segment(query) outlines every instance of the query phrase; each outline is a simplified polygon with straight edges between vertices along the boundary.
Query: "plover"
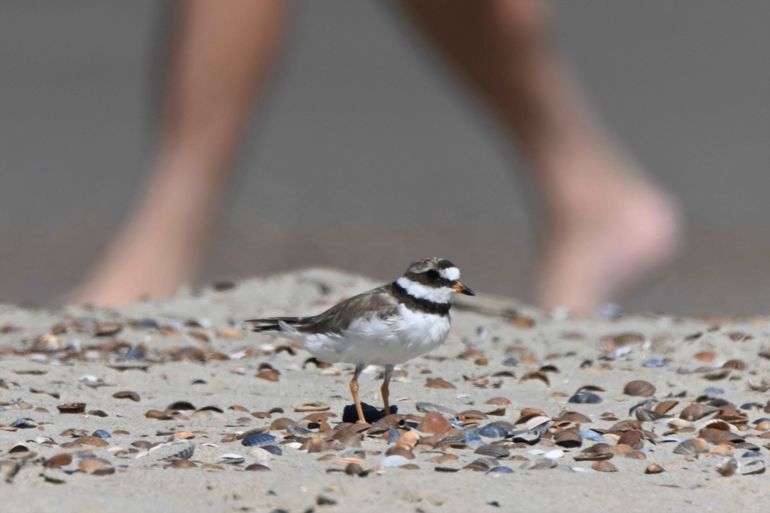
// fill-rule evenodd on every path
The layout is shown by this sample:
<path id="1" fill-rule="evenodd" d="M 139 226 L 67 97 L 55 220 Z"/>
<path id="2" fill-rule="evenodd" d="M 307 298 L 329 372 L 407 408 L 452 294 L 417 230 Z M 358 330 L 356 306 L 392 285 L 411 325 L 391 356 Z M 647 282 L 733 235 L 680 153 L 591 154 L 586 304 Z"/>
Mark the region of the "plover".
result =
<path id="1" fill-rule="evenodd" d="M 384 366 L 384 378 L 381 389 L 385 415 L 389 413 L 389 384 L 395 365 L 419 356 L 437 347 L 446 340 L 450 327 L 450 309 L 453 297 L 457 293 L 473 296 L 474 292 L 460 282 L 460 270 L 447 259 L 432 257 L 412 263 L 401 277 L 390 283 L 344 300 L 318 315 L 305 317 L 278 317 L 248 320 L 257 332 L 274 331 L 295 340 L 319 360 L 331 363 L 341 362 L 356 365 L 350 388 L 359 422 L 366 422 L 359 394 L 358 378 L 364 368 L 370 365 Z"/>

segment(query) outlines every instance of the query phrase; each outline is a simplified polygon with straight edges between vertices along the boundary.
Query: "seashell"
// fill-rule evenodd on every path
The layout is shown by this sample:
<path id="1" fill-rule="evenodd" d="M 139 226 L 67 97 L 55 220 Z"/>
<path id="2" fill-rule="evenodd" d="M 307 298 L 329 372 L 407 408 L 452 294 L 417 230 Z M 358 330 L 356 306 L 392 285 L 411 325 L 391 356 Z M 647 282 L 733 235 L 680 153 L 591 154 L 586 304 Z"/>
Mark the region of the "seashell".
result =
<path id="1" fill-rule="evenodd" d="M 709 351 L 700 351 L 694 355 L 695 359 L 705 363 L 710 363 L 716 359 L 716 353 Z"/>
<path id="2" fill-rule="evenodd" d="M 512 434 L 512 441 L 516 443 L 525 443 L 531 445 L 537 444 L 541 439 L 546 430 L 545 426 L 541 426 L 541 427 L 534 430 L 515 433 Z"/>
<path id="3" fill-rule="evenodd" d="M 582 444 L 582 438 L 579 432 L 575 427 L 570 429 L 565 429 L 558 432 L 554 435 L 554 443 L 562 447 L 572 448 L 576 447 L 580 447 Z"/>
<path id="4" fill-rule="evenodd" d="M 526 462 L 521 465 L 521 468 L 528 470 L 546 470 L 554 468 L 557 466 L 557 462 L 553 459 L 545 458 L 540 458 L 536 460 L 531 462 Z"/>
<path id="5" fill-rule="evenodd" d="M 158 420 L 170 420 L 174 418 L 172 416 L 165 412 L 154 409 L 146 411 L 145 416 L 146 418 L 150 418 Z"/>
<path id="6" fill-rule="evenodd" d="M 237 328 L 231 327 L 217 329 L 215 333 L 217 337 L 226 339 L 235 340 L 244 338 L 247 334 L 242 330 Z"/>
<path id="7" fill-rule="evenodd" d="M 191 403 L 187 401 L 179 400 L 181 401 L 176 401 L 169 405 L 166 409 L 168 411 L 183 411 L 196 410 L 196 407 Z"/>
<path id="8" fill-rule="evenodd" d="M 249 465 L 244 468 L 245 471 L 270 471 L 269 467 L 263 464 L 259 463 L 254 463 Z"/>
<path id="9" fill-rule="evenodd" d="M 512 404 L 512 402 L 507 398 L 498 396 L 489 399 L 484 403 L 487 404 L 499 406 L 508 406 Z"/>
<path id="10" fill-rule="evenodd" d="M 592 422 L 590 418 L 583 414 L 578 412 L 572 411 L 562 411 L 557 417 L 553 419 L 556 422 L 569 422 L 577 424 L 590 423 Z"/>
<path id="11" fill-rule="evenodd" d="M 350 431 L 339 431 L 334 434 L 332 438 L 338 441 L 345 447 L 354 447 L 356 448 L 361 447 L 361 435 L 357 433 Z"/>
<path id="12" fill-rule="evenodd" d="M 573 457 L 577 461 L 594 461 L 610 459 L 615 455 L 611 451 L 611 446 L 605 443 L 598 443 L 585 449 Z"/>
<path id="13" fill-rule="evenodd" d="M 565 453 L 562 450 L 558 449 L 553 449 L 544 453 L 543 456 L 544 458 L 553 460 L 558 459 L 563 457 Z"/>
<path id="14" fill-rule="evenodd" d="M 643 361 L 642 366 L 649 368 L 659 368 L 664 367 L 670 362 L 666 359 L 662 358 L 658 358 L 652 357 L 653 358 L 648 358 Z"/>
<path id="15" fill-rule="evenodd" d="M 261 462 L 265 463 L 273 459 L 274 454 L 264 449 L 270 447 L 277 447 L 275 446 L 265 446 L 263 447 L 255 447 L 249 450 L 249 455 L 255 458 L 257 462 Z"/>
<path id="16" fill-rule="evenodd" d="M 692 403 L 683 409 L 680 414 L 680 418 L 685 420 L 692 421 L 698 420 L 706 416 L 714 413 L 718 411 L 716 407 L 700 403 Z"/>
<path id="17" fill-rule="evenodd" d="M 236 465 L 241 464 L 245 462 L 245 457 L 239 454 L 233 453 L 227 453 L 220 456 L 219 463 L 231 464 Z"/>
<path id="18" fill-rule="evenodd" d="M 742 465 L 741 466 L 741 475 L 759 475 L 764 473 L 766 468 L 766 462 L 762 459 L 755 459 L 751 461 Z"/>
<path id="19" fill-rule="evenodd" d="M 723 364 L 722 367 L 728 369 L 741 370 L 746 370 L 748 366 L 743 360 L 737 359 L 730 359 Z"/>
<path id="20" fill-rule="evenodd" d="M 654 406 L 653 411 L 658 414 L 665 414 L 677 405 L 680 401 L 672 400 L 665 400 L 667 401 L 662 401 L 658 403 Z"/>
<path id="21" fill-rule="evenodd" d="M 603 435 L 595 430 L 589 429 L 582 429 L 578 432 L 582 438 L 592 441 L 598 442 L 602 442 L 602 443 L 606 441 Z"/>
<path id="22" fill-rule="evenodd" d="M 45 460 L 44 466 L 48 468 L 53 468 L 57 469 L 69 465 L 72 461 L 72 455 L 68 453 L 60 453 Z"/>
<path id="23" fill-rule="evenodd" d="M 408 459 L 401 455 L 394 455 L 390 456 L 386 456 L 379 461 L 378 465 L 382 467 L 400 467 L 409 463 Z"/>
<path id="24" fill-rule="evenodd" d="M 607 431 L 614 432 L 620 432 L 632 430 L 637 430 L 637 431 L 641 429 L 641 423 L 637 420 L 629 420 L 620 421 L 610 427 Z"/>
<path id="25" fill-rule="evenodd" d="M 152 448 L 150 451 L 164 447 L 169 447 L 173 450 L 177 447 L 182 447 L 182 449 L 164 458 L 160 457 L 163 459 L 172 460 L 185 460 L 189 459 L 193 456 L 195 449 L 195 444 L 190 442 L 172 442 L 168 444 L 163 444 Z"/>
<path id="26" fill-rule="evenodd" d="M 99 337 L 103 337 L 116 335 L 123 330 L 123 324 L 116 322 L 100 322 L 94 325 L 93 332 L 94 336 Z"/>
<path id="27" fill-rule="evenodd" d="M 733 458 L 726 458 L 724 462 L 719 466 L 717 468 L 717 472 L 724 477 L 728 477 L 734 475 L 738 467 L 738 462 Z"/>
<path id="28" fill-rule="evenodd" d="M 513 367 L 518 365 L 518 359 L 514 356 L 510 356 L 506 358 L 505 358 L 502 363 L 503 366 L 509 366 Z"/>
<path id="29" fill-rule="evenodd" d="M 415 459 L 414 453 L 409 449 L 405 447 L 396 445 L 389 448 L 386 452 L 386 456 L 390 456 L 397 455 L 402 456 L 407 459 L 411 460 Z"/>
<path id="30" fill-rule="evenodd" d="M 435 412 L 450 418 L 456 417 L 457 413 L 456 411 L 446 407 L 440 405 L 427 402 L 417 402 L 415 406 L 418 412 L 424 413 Z"/>
<path id="31" fill-rule="evenodd" d="M 510 451 L 505 447 L 501 445 L 491 444 L 487 444 L 479 447 L 474 451 L 475 454 L 479 454 L 485 456 L 489 456 L 495 458 L 504 458 L 510 456 Z"/>
<path id="32" fill-rule="evenodd" d="M 474 430 L 466 430 L 463 434 L 463 439 L 465 444 L 471 447 L 477 447 L 484 444 L 484 443 L 481 439 L 480 435 Z"/>
<path id="33" fill-rule="evenodd" d="M 118 399 L 129 399 L 139 403 L 140 399 L 139 394 L 133 391 L 120 391 L 113 394 L 112 397 Z"/>
<path id="34" fill-rule="evenodd" d="M 363 469 L 360 464 L 354 463 L 348 463 L 344 470 L 345 474 L 350 475 L 361 477 L 365 477 L 369 473 Z"/>
<path id="35" fill-rule="evenodd" d="M 664 472 L 665 470 L 662 466 L 656 463 L 650 463 L 645 469 L 645 474 L 658 474 Z"/>
<path id="36" fill-rule="evenodd" d="M 284 417 L 276 419 L 270 424 L 270 430 L 282 430 L 287 429 L 291 426 L 295 425 L 297 423 L 291 419 Z"/>
<path id="37" fill-rule="evenodd" d="M 640 449 L 644 446 L 644 442 L 641 433 L 638 431 L 629 430 L 622 433 L 617 443 L 619 445 L 627 445 L 634 449 Z"/>
<path id="38" fill-rule="evenodd" d="M 440 414 L 436 412 L 427 412 L 423 418 L 417 428 L 419 431 L 427 433 L 434 433 L 439 434 L 447 432 L 451 426 L 448 420 Z"/>
<path id="39" fill-rule="evenodd" d="M 107 475 L 112 474 L 116 471 L 109 461 L 99 458 L 90 458 L 88 459 L 81 460 L 78 466 L 80 470 L 88 474 L 95 475 Z"/>
<path id="40" fill-rule="evenodd" d="M 8 450 L 9 453 L 14 454 L 22 453 L 26 453 L 30 452 L 30 449 L 25 445 L 20 443 L 13 446 Z"/>
<path id="41" fill-rule="evenodd" d="M 93 436 L 104 439 L 107 438 L 111 438 L 111 434 L 107 431 L 102 429 L 98 429 L 93 432 L 91 436 Z"/>
<path id="42" fill-rule="evenodd" d="M 15 420 L 10 424 L 10 427 L 22 429 L 28 429 L 33 428 L 38 426 L 38 423 L 31 418 L 26 417 L 22 417 Z"/>
<path id="43" fill-rule="evenodd" d="M 605 460 L 600 460 L 595 462 L 590 466 L 593 470 L 601 472 L 617 472 L 618 470 L 616 466 L 610 462 Z"/>
<path id="44" fill-rule="evenodd" d="M 441 378 L 427 378 L 424 386 L 428 388 L 447 389 L 456 389 L 455 385 L 452 384 L 445 380 Z"/>
<path id="45" fill-rule="evenodd" d="M 531 371 L 526 373 L 520 378 L 519 383 L 521 383 L 529 380 L 536 379 L 541 381 L 547 385 L 551 385 L 549 379 L 546 373 L 538 370 L 539 371 Z"/>
<path id="46" fill-rule="evenodd" d="M 635 410 L 635 415 L 637 419 L 643 422 L 653 422 L 659 420 L 663 418 L 668 418 L 668 415 L 656 413 L 655 411 L 647 409 L 640 408 Z"/>
<path id="47" fill-rule="evenodd" d="M 525 422 L 534 417 L 539 416 L 545 416 L 545 413 L 541 410 L 534 408 L 523 408 L 520 412 L 520 417 L 516 420 L 515 424 L 519 424 Z"/>
<path id="48" fill-rule="evenodd" d="M 704 453 L 708 451 L 708 442 L 701 438 L 693 438 L 682 442 L 672 451 L 676 454 L 685 455 L 692 455 Z"/>
<path id="49" fill-rule="evenodd" d="M 730 375 L 731 369 L 727 368 L 724 368 L 709 372 L 703 375 L 703 378 L 709 380 L 714 381 L 724 379 Z"/>
<path id="50" fill-rule="evenodd" d="M 623 394 L 631 396 L 635 396 L 650 397 L 655 394 L 656 389 L 654 385 L 644 380 L 634 380 L 627 383 L 624 387 Z"/>
<path id="51" fill-rule="evenodd" d="M 586 391 L 595 392 L 606 392 L 606 389 L 600 386 L 594 385 L 584 385 L 579 388 L 576 392 Z"/>
<path id="52" fill-rule="evenodd" d="M 398 445 L 411 448 L 415 446 L 419 440 L 419 434 L 414 431 L 407 431 L 398 436 Z M 394 430 L 398 435 L 398 431 Z"/>
<path id="53" fill-rule="evenodd" d="M 65 414 L 72 414 L 85 413 L 86 403 L 80 402 L 76 402 L 74 403 L 65 403 L 56 406 L 60 413 Z"/>
<path id="54" fill-rule="evenodd" d="M 583 404 L 597 404 L 602 402 L 602 398 L 598 395 L 592 392 L 588 391 L 581 391 L 576 393 L 568 399 L 568 403 Z"/>
<path id="55" fill-rule="evenodd" d="M 198 465 L 194 462 L 189 460 L 183 459 L 178 459 L 170 462 L 165 468 L 175 468 L 180 469 L 197 468 Z"/>
<path id="56" fill-rule="evenodd" d="M 478 428 L 477 431 L 480 436 L 491 438 L 504 438 L 511 432 L 515 425 L 505 421 L 497 421 Z"/>
<path id="57" fill-rule="evenodd" d="M 258 378 L 271 382 L 278 382 L 280 378 L 280 372 L 273 368 L 264 368 L 259 370 L 258 370 L 255 376 Z"/>
<path id="58" fill-rule="evenodd" d="M 728 428 L 727 430 L 716 427 L 704 427 L 698 432 L 698 436 L 710 443 L 718 444 L 730 442 L 731 443 L 739 443 L 744 441 L 744 439 L 738 435 L 731 433 Z"/>
<path id="59" fill-rule="evenodd" d="M 294 412 L 317 412 L 326 411 L 330 409 L 330 405 L 318 402 L 307 403 L 294 407 Z"/>
<path id="60" fill-rule="evenodd" d="M 490 468 L 487 472 L 487 474 L 508 474 L 513 473 L 513 471 L 510 467 L 504 466 L 497 466 Z"/>
<path id="61" fill-rule="evenodd" d="M 262 446 L 266 445 L 271 444 L 277 440 L 275 436 L 265 432 L 261 431 L 256 431 L 252 432 L 248 432 L 243 434 L 241 440 L 241 444 L 248 447 L 253 446 Z"/>
<path id="62" fill-rule="evenodd" d="M 526 429 L 530 431 L 542 426 L 551 422 L 550 418 L 546 416 L 536 416 L 527 420 L 525 424 Z"/>
<path id="63" fill-rule="evenodd" d="M 487 414 L 478 410 L 464 410 L 466 411 L 459 412 L 456 416 L 458 420 L 464 421 L 469 420 L 483 420 L 487 418 Z"/>
<path id="64" fill-rule="evenodd" d="M 485 472 L 498 464 L 494 459 L 478 458 L 467 465 L 462 469 L 469 470 Z"/>
<path id="65" fill-rule="evenodd" d="M 731 405 L 721 407 L 717 413 L 716 417 L 725 421 L 734 423 L 743 424 L 748 423 L 748 417 L 746 413 L 738 410 Z"/>

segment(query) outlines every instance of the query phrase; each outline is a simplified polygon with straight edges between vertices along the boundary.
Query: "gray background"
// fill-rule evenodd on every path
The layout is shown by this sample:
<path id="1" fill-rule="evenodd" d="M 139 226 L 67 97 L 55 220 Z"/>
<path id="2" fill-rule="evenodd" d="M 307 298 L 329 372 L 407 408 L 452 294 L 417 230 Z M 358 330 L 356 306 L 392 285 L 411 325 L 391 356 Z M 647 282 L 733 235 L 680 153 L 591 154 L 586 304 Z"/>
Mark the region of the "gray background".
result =
<path id="1" fill-rule="evenodd" d="M 228 201 L 209 254 L 203 280 L 234 278 L 312 265 L 331 265 L 387 279 L 401 272 L 408 260 L 433 254 L 450 257 L 463 267 L 466 282 L 483 291 L 527 298 L 540 230 L 526 170 L 486 112 L 434 58 L 398 11 L 385 2 L 299 1 L 282 60 L 246 143 Z M 654 177 L 681 198 L 689 223 L 688 248 L 674 265 L 622 300 L 629 309 L 649 309 L 691 314 L 770 312 L 770 242 L 768 188 L 770 184 L 770 1 L 553 1 L 557 37 L 561 48 L 593 102 L 615 134 Z M 166 5 L 152 1 L 4 1 L 0 10 L 0 301 L 52 303 L 77 282 L 110 238 L 138 191 L 151 154 L 160 60 L 167 28 Z"/>

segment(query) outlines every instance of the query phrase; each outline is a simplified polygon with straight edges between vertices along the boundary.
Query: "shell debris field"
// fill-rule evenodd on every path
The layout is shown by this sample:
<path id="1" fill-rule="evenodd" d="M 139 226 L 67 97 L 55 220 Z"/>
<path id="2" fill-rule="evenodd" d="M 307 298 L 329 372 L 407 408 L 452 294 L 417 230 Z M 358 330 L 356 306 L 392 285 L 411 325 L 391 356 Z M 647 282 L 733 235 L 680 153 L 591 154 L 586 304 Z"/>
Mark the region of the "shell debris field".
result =
<path id="1" fill-rule="evenodd" d="M 346 421 L 348 399 L 338 392 L 353 368 L 314 361 L 297 345 L 270 335 L 248 333 L 240 320 L 257 313 L 281 314 L 298 306 L 318 310 L 370 284 L 367 280 L 327 271 L 311 271 L 244 283 L 227 291 L 205 290 L 161 304 L 143 303 L 112 312 L 73 308 L 55 312 L 1 307 L 0 312 L 0 476 L 9 505 L 49 505 L 103 493 L 123 497 L 137 486 L 160 507 L 204 511 L 205 499 L 223 501 L 222 511 L 249 507 L 258 499 L 266 511 L 345 507 L 368 511 L 376 494 L 388 494 L 405 508 L 462 512 L 460 501 L 478 501 L 483 508 L 514 507 L 519 496 L 537 489 L 537 510 L 558 511 L 566 505 L 557 496 L 565 487 L 597 490 L 615 486 L 624 491 L 606 499 L 631 511 L 645 511 L 651 496 L 663 501 L 687 495 L 690 507 L 743 505 L 748 511 L 767 500 L 761 492 L 770 482 L 765 469 L 770 449 L 770 324 L 769 320 L 697 320 L 645 315 L 604 318 L 556 318 L 515 303 L 482 298 L 458 304 L 450 340 L 436 351 L 397 367 L 390 389 L 394 407 L 388 415 L 367 404 L 367 424 Z M 369 368 L 361 378 L 362 400 L 379 406 L 379 369 Z M 593 511 L 596 505 L 585 497 L 570 505 L 573 511 Z M 190 482 L 201 491 L 177 492 L 172 483 Z M 120 511 L 136 508 L 127 502 Z M 468 491 L 457 483 L 473 484 Z"/>

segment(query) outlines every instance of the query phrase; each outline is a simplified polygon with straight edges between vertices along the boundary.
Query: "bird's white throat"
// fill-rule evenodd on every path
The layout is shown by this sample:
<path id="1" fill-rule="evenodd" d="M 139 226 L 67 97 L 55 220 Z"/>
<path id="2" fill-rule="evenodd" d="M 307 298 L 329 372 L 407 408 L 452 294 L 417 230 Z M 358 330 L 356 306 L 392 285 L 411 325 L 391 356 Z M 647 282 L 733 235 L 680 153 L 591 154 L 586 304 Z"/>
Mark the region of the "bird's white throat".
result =
<path id="1" fill-rule="evenodd" d="M 430 287 L 411 280 L 402 276 L 395 282 L 401 287 L 411 296 L 415 298 L 429 301 L 434 303 L 443 304 L 450 303 L 455 291 L 450 287 Z"/>

